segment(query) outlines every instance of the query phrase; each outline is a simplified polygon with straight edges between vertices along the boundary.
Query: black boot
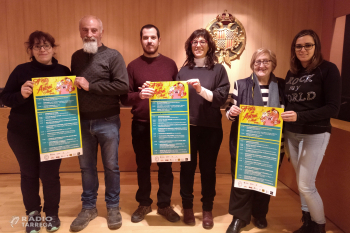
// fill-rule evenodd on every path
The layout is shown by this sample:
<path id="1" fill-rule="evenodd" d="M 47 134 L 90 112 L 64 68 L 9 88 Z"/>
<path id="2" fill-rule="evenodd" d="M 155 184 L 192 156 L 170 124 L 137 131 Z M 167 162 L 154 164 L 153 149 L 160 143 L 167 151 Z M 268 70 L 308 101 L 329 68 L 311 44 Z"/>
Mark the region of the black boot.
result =
<path id="1" fill-rule="evenodd" d="M 326 233 L 325 226 L 325 224 L 319 224 L 315 223 L 314 225 L 314 229 L 313 233 Z"/>
<path id="2" fill-rule="evenodd" d="M 302 211 L 302 215 L 303 215 L 301 220 L 303 223 L 303 224 L 300 229 L 297 230 L 292 233 L 313 233 L 313 231 L 315 223 L 311 220 L 311 216 L 309 212 Z"/>

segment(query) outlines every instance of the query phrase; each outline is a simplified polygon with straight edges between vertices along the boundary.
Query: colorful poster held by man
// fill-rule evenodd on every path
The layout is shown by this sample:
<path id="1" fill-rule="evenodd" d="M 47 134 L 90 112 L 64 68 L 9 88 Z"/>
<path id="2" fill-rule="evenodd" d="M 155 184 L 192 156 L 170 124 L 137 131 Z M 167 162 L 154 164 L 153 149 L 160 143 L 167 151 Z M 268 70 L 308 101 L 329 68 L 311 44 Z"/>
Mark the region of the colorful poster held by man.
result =
<path id="1" fill-rule="evenodd" d="M 248 189 L 264 193 L 269 195 L 276 196 L 278 171 L 280 152 L 280 144 L 282 133 L 282 128 L 283 122 L 280 114 L 285 110 L 281 108 L 241 105 L 240 107 L 242 111 L 239 117 L 239 126 L 237 147 L 236 170 L 234 186 L 239 188 Z"/>
<path id="2" fill-rule="evenodd" d="M 155 89 L 155 94 L 149 101 L 150 106 L 151 132 L 151 148 L 152 162 L 175 162 L 190 161 L 190 144 L 189 121 L 188 87 L 186 82 L 171 81 L 169 82 L 151 82 L 149 87 Z"/>
<path id="3" fill-rule="evenodd" d="M 74 85 L 75 76 L 63 76 L 61 77 L 49 77 L 33 78 L 32 81 L 34 82 L 33 93 L 35 107 L 40 155 L 41 161 L 45 161 L 81 155 L 82 153 L 82 148 L 80 124 L 79 109 L 78 102 L 77 89 Z"/>

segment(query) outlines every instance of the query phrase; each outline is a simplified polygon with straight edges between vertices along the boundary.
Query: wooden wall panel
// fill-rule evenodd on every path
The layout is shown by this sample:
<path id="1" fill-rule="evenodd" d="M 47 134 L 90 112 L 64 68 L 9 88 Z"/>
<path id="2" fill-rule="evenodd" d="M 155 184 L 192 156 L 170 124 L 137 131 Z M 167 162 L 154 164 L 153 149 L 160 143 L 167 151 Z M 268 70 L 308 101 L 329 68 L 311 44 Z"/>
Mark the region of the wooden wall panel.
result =
<path id="1" fill-rule="evenodd" d="M 24 10 L 23 1 L 14 1 L 6 0 L 6 11 L 7 21 L 6 19 L 7 26 L 7 30 L 2 34 L 3 38 L 7 39 L 7 42 L 9 50 L 8 57 L 10 68 L 10 72 L 19 64 L 29 61 L 28 57 L 25 50 L 24 43 L 28 38 L 29 35 L 25 35 L 24 30 L 25 32 L 24 17 Z M 0 78 L 7 80 L 8 76 L 8 75 Z"/>
<path id="2" fill-rule="evenodd" d="M 124 51 L 123 53 L 124 59 L 126 63 L 127 64 L 133 60 L 137 57 L 141 55 L 140 52 L 140 40 L 138 34 L 139 36 L 140 24 L 140 16 L 143 14 L 139 14 L 141 9 L 142 13 L 143 12 L 141 8 L 140 7 L 140 2 L 143 0 L 136 0 L 134 1 L 125 1 L 123 6 L 124 12 Z"/>
<path id="3" fill-rule="evenodd" d="M 293 5 L 293 1 L 279 1 L 278 4 L 279 6 L 277 14 L 275 15 L 276 23 L 276 33 L 277 43 L 275 52 L 277 57 L 277 66 L 274 72 L 278 77 L 285 78 L 287 71 L 286 67 L 289 67 L 290 49 L 291 44 L 294 34 L 292 27 L 285 25 L 293 25 L 293 10 L 284 10 L 287 9 L 292 9 Z"/>
<path id="4" fill-rule="evenodd" d="M 5 35 L 3 33 L 2 36 L 0 46 L 0 52 L 1 50 L 0 57 L 0 87 L 4 87 L 6 83 L 8 75 L 9 75 L 12 70 L 10 71 L 9 61 L 8 56 L 9 58 L 9 52 L 8 41 Z M 0 6 L 1 4 L 0 13 L 0 22 L 2 22 L 0 25 L 0 31 L 2 32 L 6 32 L 7 30 L 7 17 L 6 13 L 7 11 L 6 0 L 0 0 Z"/>
<path id="5" fill-rule="evenodd" d="M 167 19 L 174 24 L 166 26 L 171 29 L 170 32 L 170 37 L 169 41 L 163 40 L 162 46 L 170 46 L 170 54 L 163 54 L 172 58 L 176 63 L 179 69 L 183 64 L 186 58 L 185 53 L 184 45 L 186 40 L 189 36 L 186 30 L 187 20 L 187 16 L 186 18 L 187 13 L 184 7 L 185 1 L 170 1 L 170 9 L 174 10 L 170 11 Z M 163 37 L 162 32 L 161 33 L 161 37 Z"/>
<path id="6" fill-rule="evenodd" d="M 60 58 L 59 62 L 69 67 L 70 67 L 71 55 L 79 48 L 76 48 L 76 42 L 81 40 L 78 29 L 78 20 L 76 19 L 74 10 L 75 8 L 75 1 L 58 1 L 58 9 L 59 21 L 57 22 L 58 32 L 59 37 L 57 39 L 58 43 L 60 43 Z"/>
<path id="7" fill-rule="evenodd" d="M 166 56 L 170 57 L 172 44 L 171 43 L 171 33 L 173 29 L 169 26 L 169 12 L 164 10 L 165 9 L 169 6 L 169 1 L 157 0 L 155 5 L 151 11 L 155 16 L 155 24 L 153 25 L 156 25 L 160 31 L 161 39 L 161 45 L 159 48 L 159 52 Z M 149 22 L 147 21 L 148 20 L 144 21 L 141 20 L 141 24 L 140 27 L 141 27 L 145 24 L 142 22 Z M 149 21 L 152 22 L 152 17 L 150 17 Z M 141 52 L 143 52 L 142 49 Z"/>
<path id="8" fill-rule="evenodd" d="M 315 0 L 301 0 L 289 1 L 271 0 L 267 1 L 245 0 L 221 0 L 217 1 L 207 0 L 171 0 L 167 1 L 159 0 L 114 1 L 110 0 L 97 1 L 93 0 L 85 1 L 81 0 L 61 1 L 54 0 L 50 1 L 40 0 L 1 0 L 2 6 L 3 30 L 4 34 L 2 47 L 6 47 L 1 56 L 0 86 L 4 86 L 10 72 L 19 64 L 28 61 L 28 56 L 25 52 L 23 44 L 31 32 L 35 30 L 47 31 L 54 36 L 60 46 L 56 51 L 59 62 L 69 67 L 72 53 L 82 47 L 82 43 L 78 29 L 78 20 L 86 14 L 95 14 L 102 19 L 105 31 L 103 39 L 104 44 L 121 52 L 127 64 L 142 53 L 139 38 L 139 30 L 145 23 L 153 23 L 160 28 L 162 41 L 159 52 L 174 59 L 178 67 L 181 67 L 185 59 L 184 42 L 195 29 L 205 27 L 217 14 L 221 13 L 226 9 L 242 22 L 247 32 L 247 43 L 246 48 L 239 60 L 233 61 L 231 67 L 226 66 L 231 81 L 249 76 L 251 72 L 249 65 L 252 52 L 261 47 L 270 48 L 276 52 L 278 60 L 278 64 L 275 74 L 280 77 L 284 77 L 289 65 L 289 49 L 292 38 L 299 31 L 304 28 L 312 28 L 320 34 L 322 33 L 322 2 Z M 12 49 L 8 52 L 7 47 Z"/>
<path id="9" fill-rule="evenodd" d="M 73 52 L 74 51 L 75 51 L 82 48 L 82 39 L 80 38 L 79 27 L 79 21 L 83 16 L 92 14 L 91 11 L 91 3 L 90 1 L 82 0 L 76 0 L 72 3 L 74 4 L 73 11 L 74 9 L 74 15 L 73 13 L 74 20 L 70 23 L 72 24 L 70 28 L 71 31 L 72 29 L 72 38 L 74 41 L 72 45 L 70 46 L 74 46 Z M 105 24 L 103 21 L 103 26 L 105 29 Z M 104 39 L 104 35 L 103 35 L 103 41 Z M 69 62 L 69 66 L 70 68 L 70 64 Z"/>
<path id="10" fill-rule="evenodd" d="M 229 68 L 225 65 L 227 69 L 229 77 L 231 81 L 231 90 L 233 90 L 234 84 L 233 85 L 233 80 L 241 79 L 247 77 L 251 72 L 251 70 L 249 66 L 251 55 L 253 53 L 250 52 L 252 39 L 250 36 L 247 36 L 247 43 L 245 49 L 239 59 L 237 59 L 233 61 L 231 61 L 231 68 Z M 249 23 L 251 18 L 248 12 L 249 6 L 247 3 L 244 3 L 244 0 L 239 0 L 241 1 L 232 1 L 230 8 L 227 9 L 229 12 L 231 8 L 232 9 L 232 13 L 243 25 L 247 33 L 250 31 L 247 32 L 248 21 Z M 224 10 L 219 7 L 218 7 L 217 11 L 222 10 L 220 11 Z"/>
<path id="11" fill-rule="evenodd" d="M 37 30 L 39 29 L 37 28 L 42 28 L 42 21 L 41 11 L 40 0 L 32 0 L 30 1 L 24 1 L 23 4 L 24 9 L 23 13 L 24 19 L 23 17 L 24 23 L 24 35 L 27 35 L 27 37 L 33 32 Z"/>
<path id="12" fill-rule="evenodd" d="M 10 110 L 9 108 L 0 108 L 0 161 L 1 159 L 0 168 L 0 173 L 19 173 L 20 171 L 18 163 L 7 141 L 7 129 L 8 117 Z"/>
<path id="13" fill-rule="evenodd" d="M 123 55 L 125 54 L 124 51 L 124 39 L 123 41 L 124 35 L 124 12 L 123 8 L 124 2 L 113 1 L 108 4 L 107 11 L 108 18 L 106 24 L 110 25 L 106 31 L 105 32 L 105 37 L 108 37 L 108 42 L 107 46 L 113 48 L 117 50 Z"/>
<path id="14" fill-rule="evenodd" d="M 333 0 L 334 4 L 334 12 L 333 10 L 334 18 L 335 18 L 349 14 L 350 14 L 350 2 L 347 0 Z"/>
<path id="15" fill-rule="evenodd" d="M 53 0 L 49 1 L 45 0 L 40 0 L 39 5 L 40 3 L 40 10 L 41 19 L 43 19 L 44 20 L 40 20 L 41 26 L 34 29 L 35 30 L 41 30 L 45 32 L 49 32 L 55 39 L 57 44 L 59 45 L 56 49 L 56 57 L 60 63 L 60 59 L 62 56 L 62 52 L 60 51 L 60 47 L 62 47 L 61 42 L 58 40 L 59 36 L 58 26 L 59 18 L 57 6 L 57 0 Z M 38 8 L 39 6 L 35 6 Z"/>

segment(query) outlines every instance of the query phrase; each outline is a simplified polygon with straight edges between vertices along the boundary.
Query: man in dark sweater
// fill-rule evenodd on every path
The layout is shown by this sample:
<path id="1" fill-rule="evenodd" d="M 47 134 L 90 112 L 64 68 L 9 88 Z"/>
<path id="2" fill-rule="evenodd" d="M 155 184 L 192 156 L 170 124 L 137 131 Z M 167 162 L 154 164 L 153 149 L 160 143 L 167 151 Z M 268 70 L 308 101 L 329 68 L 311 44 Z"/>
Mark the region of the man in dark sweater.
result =
<path id="1" fill-rule="evenodd" d="M 146 215 L 152 211 L 151 206 L 153 201 L 150 197 L 151 191 L 150 168 L 151 164 L 150 120 L 149 113 L 149 98 L 153 96 L 154 90 L 150 88 L 143 88 L 140 92 L 139 88 L 147 81 L 174 81 L 178 72 L 177 67 L 174 61 L 158 53 L 158 49 L 161 40 L 158 28 L 153 25 L 146 25 L 141 28 L 140 35 L 140 41 L 144 51 L 143 55 L 134 60 L 128 65 L 127 69 L 129 77 L 129 90 L 128 94 L 121 97 L 122 103 L 126 105 L 132 105 L 133 122 L 132 123 L 132 140 L 133 146 L 136 156 L 138 182 L 139 188 L 136 194 L 136 199 L 139 203 L 138 207 L 131 217 L 131 221 L 136 223 L 142 221 Z M 173 184 L 172 163 L 166 162 L 157 164 L 159 168 L 158 177 L 159 187 L 157 197 L 158 214 L 163 215 L 168 221 L 173 222 L 179 221 L 180 217 L 170 206 Z"/>
<path id="2" fill-rule="evenodd" d="M 83 41 L 83 49 L 76 51 L 72 56 L 71 66 L 72 74 L 77 76 L 75 83 L 78 88 L 78 94 L 81 122 L 81 130 L 83 145 L 83 155 L 79 156 L 79 161 L 82 174 L 82 180 L 83 192 L 81 196 L 82 204 L 82 209 L 78 216 L 72 223 L 70 227 L 71 231 L 79 231 L 85 228 L 91 220 L 97 216 L 96 204 L 98 187 L 99 187 L 97 172 L 97 148 L 100 143 L 103 164 L 105 172 L 105 199 L 107 207 L 107 221 L 109 229 L 117 229 L 121 227 L 122 223 L 122 219 L 119 211 L 120 175 L 118 161 L 119 131 L 120 125 L 119 112 L 120 114 L 119 95 L 127 93 L 128 87 L 128 78 L 125 63 L 121 54 L 117 51 L 104 46 L 101 41 L 103 33 L 102 21 L 95 16 L 85 16 L 80 20 L 79 25 L 80 34 Z"/>

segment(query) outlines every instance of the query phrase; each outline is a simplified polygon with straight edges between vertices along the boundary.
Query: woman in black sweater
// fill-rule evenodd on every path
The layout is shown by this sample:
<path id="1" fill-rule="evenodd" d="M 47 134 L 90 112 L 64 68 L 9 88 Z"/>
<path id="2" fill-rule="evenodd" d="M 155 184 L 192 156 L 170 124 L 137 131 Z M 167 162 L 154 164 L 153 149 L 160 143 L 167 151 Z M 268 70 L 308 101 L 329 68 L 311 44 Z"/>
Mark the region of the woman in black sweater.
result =
<path id="1" fill-rule="evenodd" d="M 18 161 L 21 173 L 21 187 L 24 203 L 28 217 L 28 223 L 26 226 L 26 232 L 34 233 L 40 231 L 41 221 L 40 215 L 41 209 L 41 202 L 39 194 L 39 178 L 43 184 L 44 204 L 44 211 L 46 215 L 47 230 L 52 232 L 58 230 L 60 223 L 58 216 L 58 212 L 60 199 L 60 185 L 59 168 L 61 163 L 61 159 L 42 162 L 40 160 L 33 94 L 33 82 L 30 80 L 35 77 L 66 76 L 70 75 L 69 69 L 62 65 L 58 64 L 57 60 L 53 57 L 56 45 L 54 39 L 50 34 L 39 31 L 35 31 L 29 36 L 29 40 L 25 44 L 32 61 L 17 66 L 10 75 L 1 97 L 4 104 L 11 108 L 9 119 L 7 136 L 8 142 Z"/>
<path id="2" fill-rule="evenodd" d="M 217 64 L 217 58 L 215 55 L 216 45 L 209 33 L 204 29 L 198 29 L 191 34 L 185 44 L 187 58 L 184 65 L 178 73 L 177 80 L 186 81 L 189 85 L 189 100 L 190 122 L 191 161 L 181 163 L 180 180 L 180 191 L 184 212 L 184 222 L 189 225 L 195 225 L 195 220 L 193 210 L 193 193 L 194 177 L 197 164 L 197 152 L 199 152 L 199 166 L 201 174 L 203 214 L 203 227 L 209 229 L 213 227 L 213 219 L 212 215 L 213 203 L 215 195 L 216 173 L 216 162 L 223 136 L 220 107 L 227 99 L 230 86 L 226 70 L 221 64 Z"/>
<path id="3" fill-rule="evenodd" d="M 296 35 L 291 46 L 291 52 L 290 71 L 288 71 L 286 78 L 285 95 L 287 99 L 286 106 L 286 112 L 281 114 L 282 118 L 285 122 L 285 145 L 296 173 L 296 178 L 300 194 L 303 226 L 294 233 L 321 233 L 325 232 L 325 224 L 326 222 L 322 200 L 315 186 L 315 180 L 329 141 L 331 130 L 330 118 L 337 116 L 340 107 L 341 99 L 341 80 L 339 72 L 337 68 L 333 63 L 323 60 L 321 53 L 321 46 L 319 38 L 315 32 L 311 30 L 303 30 Z"/>

